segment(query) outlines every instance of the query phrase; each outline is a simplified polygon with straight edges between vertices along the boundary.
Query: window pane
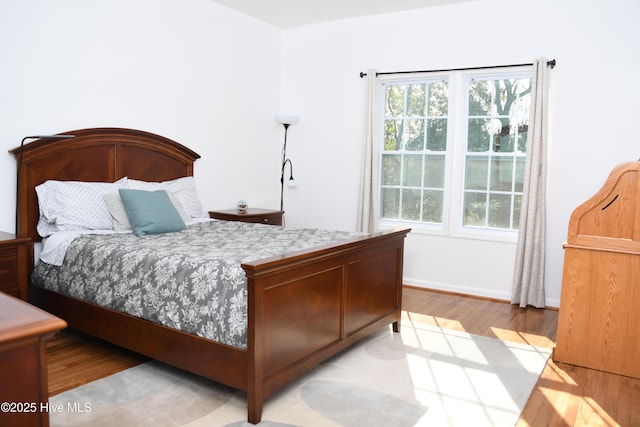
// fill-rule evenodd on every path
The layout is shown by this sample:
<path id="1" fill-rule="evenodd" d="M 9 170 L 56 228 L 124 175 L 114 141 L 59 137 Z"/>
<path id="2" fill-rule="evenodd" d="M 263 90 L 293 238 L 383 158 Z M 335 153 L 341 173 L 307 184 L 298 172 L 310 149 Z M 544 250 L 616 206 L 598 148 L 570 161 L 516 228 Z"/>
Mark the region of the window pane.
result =
<path id="1" fill-rule="evenodd" d="M 468 139 L 467 150 L 470 152 L 484 152 L 489 151 L 490 145 L 490 139 L 491 119 L 468 119 Z"/>
<path id="2" fill-rule="evenodd" d="M 387 85 L 385 91 L 385 117 L 402 117 L 404 114 L 405 86 L 399 85 Z"/>
<path id="3" fill-rule="evenodd" d="M 420 212 L 421 202 L 420 198 L 421 190 L 415 189 L 402 189 L 402 212 L 401 219 L 406 220 L 420 221 Z"/>
<path id="4" fill-rule="evenodd" d="M 413 84 L 407 86 L 407 116 L 424 116 L 425 112 L 426 84 Z"/>
<path id="5" fill-rule="evenodd" d="M 525 79 L 510 79 L 496 80 L 495 85 L 497 92 L 495 98 L 495 114 L 501 116 L 500 119 L 503 124 L 501 133 L 502 145 L 500 151 L 505 152 L 512 152 L 517 151 L 522 152 L 526 152 L 526 143 L 531 97 L 531 79 L 527 78 Z M 509 140 L 504 140 L 508 134 Z"/>
<path id="6" fill-rule="evenodd" d="M 468 80 L 468 105 L 467 128 L 468 132 L 467 153 L 487 153 L 487 157 L 467 156 L 465 167 L 465 190 L 492 191 L 489 195 L 480 192 L 477 196 L 465 195 L 465 224 L 491 228 L 512 229 L 514 221 L 516 197 L 523 188 L 524 164 L 531 87 L 529 78 L 505 78 L 475 81 Z M 487 208 L 485 215 L 481 211 L 482 206 Z M 480 225 L 485 216 L 485 225 Z M 488 196 L 487 202 L 481 199 Z M 485 174 L 489 172 L 488 182 Z"/>
<path id="7" fill-rule="evenodd" d="M 382 188 L 381 209 L 381 217 L 388 219 L 399 219 L 399 210 L 400 190 L 396 188 Z"/>
<path id="8" fill-rule="evenodd" d="M 463 226 L 475 226 L 484 227 L 485 223 L 486 197 L 485 193 L 472 193 L 466 192 L 464 198 L 464 208 Z"/>
<path id="9" fill-rule="evenodd" d="M 532 78 L 521 78 L 519 79 L 514 79 L 513 82 L 512 91 L 516 99 L 511 109 L 514 115 L 528 120 L 531 102 L 531 88 Z"/>
<path id="10" fill-rule="evenodd" d="M 394 151 L 402 149 L 402 130 L 403 120 L 385 120 L 384 125 L 384 151 Z"/>
<path id="11" fill-rule="evenodd" d="M 518 126 L 518 131 L 516 139 L 517 141 L 517 150 L 520 152 L 526 152 L 526 147 L 528 135 L 528 124 L 525 122 L 521 122 Z"/>
<path id="12" fill-rule="evenodd" d="M 444 188 L 445 159 L 445 156 L 441 155 L 439 156 L 426 156 L 425 159 L 424 182 L 424 187 L 431 188 Z"/>
<path id="13" fill-rule="evenodd" d="M 405 122 L 406 129 L 405 130 L 406 150 L 414 151 L 423 150 L 424 146 L 424 119 L 407 119 Z"/>
<path id="14" fill-rule="evenodd" d="M 468 156 L 466 161 L 465 180 L 465 189 L 478 190 L 487 190 L 487 178 L 489 157 L 484 156 L 478 157 L 474 157 Z"/>
<path id="15" fill-rule="evenodd" d="M 446 151 L 447 124 L 447 119 L 428 119 L 427 122 L 427 149 L 431 151 Z"/>
<path id="16" fill-rule="evenodd" d="M 501 118 L 498 125 L 496 128 L 496 135 L 494 135 L 494 152 L 526 152 L 526 146 L 528 129 L 527 125 L 514 119 L 509 120 L 508 122 L 506 118 Z"/>
<path id="17" fill-rule="evenodd" d="M 499 157 L 491 159 L 491 167 L 490 190 L 495 191 L 512 191 L 513 157 Z"/>
<path id="18" fill-rule="evenodd" d="M 490 115 L 491 109 L 492 87 L 489 81 L 479 81 L 471 80 L 469 83 L 469 116 L 486 116 Z"/>
<path id="19" fill-rule="evenodd" d="M 403 179 L 402 186 L 420 187 L 422 179 L 422 167 L 423 155 L 405 155 L 404 158 Z"/>
<path id="20" fill-rule="evenodd" d="M 525 167 L 525 157 L 517 157 L 516 160 L 516 165 L 515 182 L 514 191 L 519 193 L 523 192 L 523 187 Z"/>
<path id="21" fill-rule="evenodd" d="M 399 155 L 383 155 L 382 161 L 383 165 L 382 176 L 382 185 L 400 185 L 400 181 L 401 163 L 402 157 Z"/>
<path id="22" fill-rule="evenodd" d="M 424 222 L 437 223 L 442 223 L 443 207 L 443 191 L 431 190 L 424 190 L 423 212 L 422 213 Z"/>
<path id="23" fill-rule="evenodd" d="M 513 223 L 512 227 L 515 231 L 519 229 L 519 223 L 520 219 L 521 209 L 522 196 L 520 195 L 515 195 L 514 198 L 514 206 Z"/>
<path id="24" fill-rule="evenodd" d="M 511 220 L 511 194 L 489 194 L 489 211 L 488 226 L 490 227 L 508 229 L 510 228 Z"/>
<path id="25" fill-rule="evenodd" d="M 448 115 L 448 82 L 443 82 L 441 83 L 433 83 L 429 85 L 429 99 L 428 116 L 444 116 Z"/>
<path id="26" fill-rule="evenodd" d="M 495 152 L 514 152 L 514 136 L 515 130 L 510 124 L 507 118 L 503 118 L 494 121 L 493 150 Z"/>
<path id="27" fill-rule="evenodd" d="M 436 81 L 426 81 L 421 83 L 402 83 L 395 85 L 385 84 L 385 97 L 384 144 L 381 157 L 382 176 L 381 181 L 381 217 L 387 219 L 396 219 L 412 221 L 424 221 L 441 223 L 444 209 L 442 205 L 445 179 L 445 153 L 447 149 L 448 89 L 448 82 Z M 439 154 L 426 156 L 426 152 L 435 152 Z"/>

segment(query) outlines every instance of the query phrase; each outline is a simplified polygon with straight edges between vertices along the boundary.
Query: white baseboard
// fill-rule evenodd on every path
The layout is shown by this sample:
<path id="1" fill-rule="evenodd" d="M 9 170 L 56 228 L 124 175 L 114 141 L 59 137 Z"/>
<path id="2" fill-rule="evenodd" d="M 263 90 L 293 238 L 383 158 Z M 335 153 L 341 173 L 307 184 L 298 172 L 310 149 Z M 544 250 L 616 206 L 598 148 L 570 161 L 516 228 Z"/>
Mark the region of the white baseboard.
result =
<path id="1" fill-rule="evenodd" d="M 488 298 L 510 302 L 511 298 L 511 293 L 490 290 L 483 288 L 460 286 L 452 284 L 427 281 L 407 277 L 403 277 L 403 283 L 406 285 L 435 290 L 461 294 Z M 545 303 L 547 307 L 554 308 L 559 308 L 559 301 L 554 299 L 546 299 Z"/>

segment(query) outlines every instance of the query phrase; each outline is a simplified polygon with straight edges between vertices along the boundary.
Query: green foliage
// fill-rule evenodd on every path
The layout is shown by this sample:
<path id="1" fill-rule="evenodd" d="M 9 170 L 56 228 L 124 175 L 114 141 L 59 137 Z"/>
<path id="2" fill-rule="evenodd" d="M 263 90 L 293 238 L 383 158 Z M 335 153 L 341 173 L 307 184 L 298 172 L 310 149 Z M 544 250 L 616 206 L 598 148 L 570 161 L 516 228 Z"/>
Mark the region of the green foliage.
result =
<path id="1" fill-rule="evenodd" d="M 469 89 L 468 106 L 469 116 L 467 146 L 468 152 L 485 152 L 489 151 L 498 152 L 525 152 L 528 126 L 531 85 L 531 79 L 505 79 L 503 80 L 470 80 L 468 84 Z"/>
<path id="2" fill-rule="evenodd" d="M 433 83 L 386 85 L 385 91 L 384 151 L 397 151 L 401 150 L 414 151 L 446 151 L 448 93 L 448 84 L 444 82 L 431 82 Z"/>
<path id="3" fill-rule="evenodd" d="M 507 229 L 517 229 L 524 172 L 524 155 L 526 151 L 531 85 L 530 78 L 469 80 L 467 82 L 466 150 L 462 222 L 465 226 Z M 434 223 L 442 223 L 445 180 L 445 156 L 449 126 L 449 82 L 432 80 L 416 83 L 386 84 L 383 134 L 381 218 Z"/>

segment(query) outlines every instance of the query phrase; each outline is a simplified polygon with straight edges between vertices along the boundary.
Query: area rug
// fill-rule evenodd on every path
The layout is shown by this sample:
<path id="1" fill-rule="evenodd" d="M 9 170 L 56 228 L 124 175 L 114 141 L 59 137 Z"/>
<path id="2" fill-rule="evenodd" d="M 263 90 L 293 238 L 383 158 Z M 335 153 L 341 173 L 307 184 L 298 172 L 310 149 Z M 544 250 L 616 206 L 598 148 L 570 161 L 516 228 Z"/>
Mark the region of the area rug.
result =
<path id="1" fill-rule="evenodd" d="M 394 333 L 389 329 L 382 330 L 320 365 L 314 370 L 286 387 L 265 402 L 261 426 L 275 427 L 306 426 L 346 427 L 475 426 L 513 426 L 517 421 L 550 355 L 551 350 L 414 323 L 404 322 L 400 333 Z M 52 426 L 219 426 L 232 427 L 247 426 L 246 394 L 154 361 L 151 361 L 50 398 L 50 421 Z"/>

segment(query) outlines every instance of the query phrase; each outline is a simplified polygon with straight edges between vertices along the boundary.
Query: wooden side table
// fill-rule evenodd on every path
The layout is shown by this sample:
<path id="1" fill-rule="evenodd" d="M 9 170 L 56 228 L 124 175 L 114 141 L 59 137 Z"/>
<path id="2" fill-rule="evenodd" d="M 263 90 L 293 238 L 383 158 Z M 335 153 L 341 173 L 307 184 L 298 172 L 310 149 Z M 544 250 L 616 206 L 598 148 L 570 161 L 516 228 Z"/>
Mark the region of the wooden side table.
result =
<path id="1" fill-rule="evenodd" d="M 0 291 L 27 301 L 27 287 L 29 276 L 33 266 L 33 244 L 30 238 L 17 238 L 12 234 L 0 231 Z"/>
<path id="2" fill-rule="evenodd" d="M 271 210 L 255 208 L 250 208 L 245 211 L 240 211 L 236 209 L 213 211 L 209 211 L 210 218 L 232 221 L 236 221 L 267 224 L 281 226 L 284 212 L 279 210 Z"/>
<path id="3" fill-rule="evenodd" d="M 0 403 L 2 407 L 0 411 L 0 426 L 49 426 L 48 405 L 48 386 L 46 352 L 46 340 L 59 330 L 66 327 L 66 322 L 19 299 L 0 293 Z"/>

